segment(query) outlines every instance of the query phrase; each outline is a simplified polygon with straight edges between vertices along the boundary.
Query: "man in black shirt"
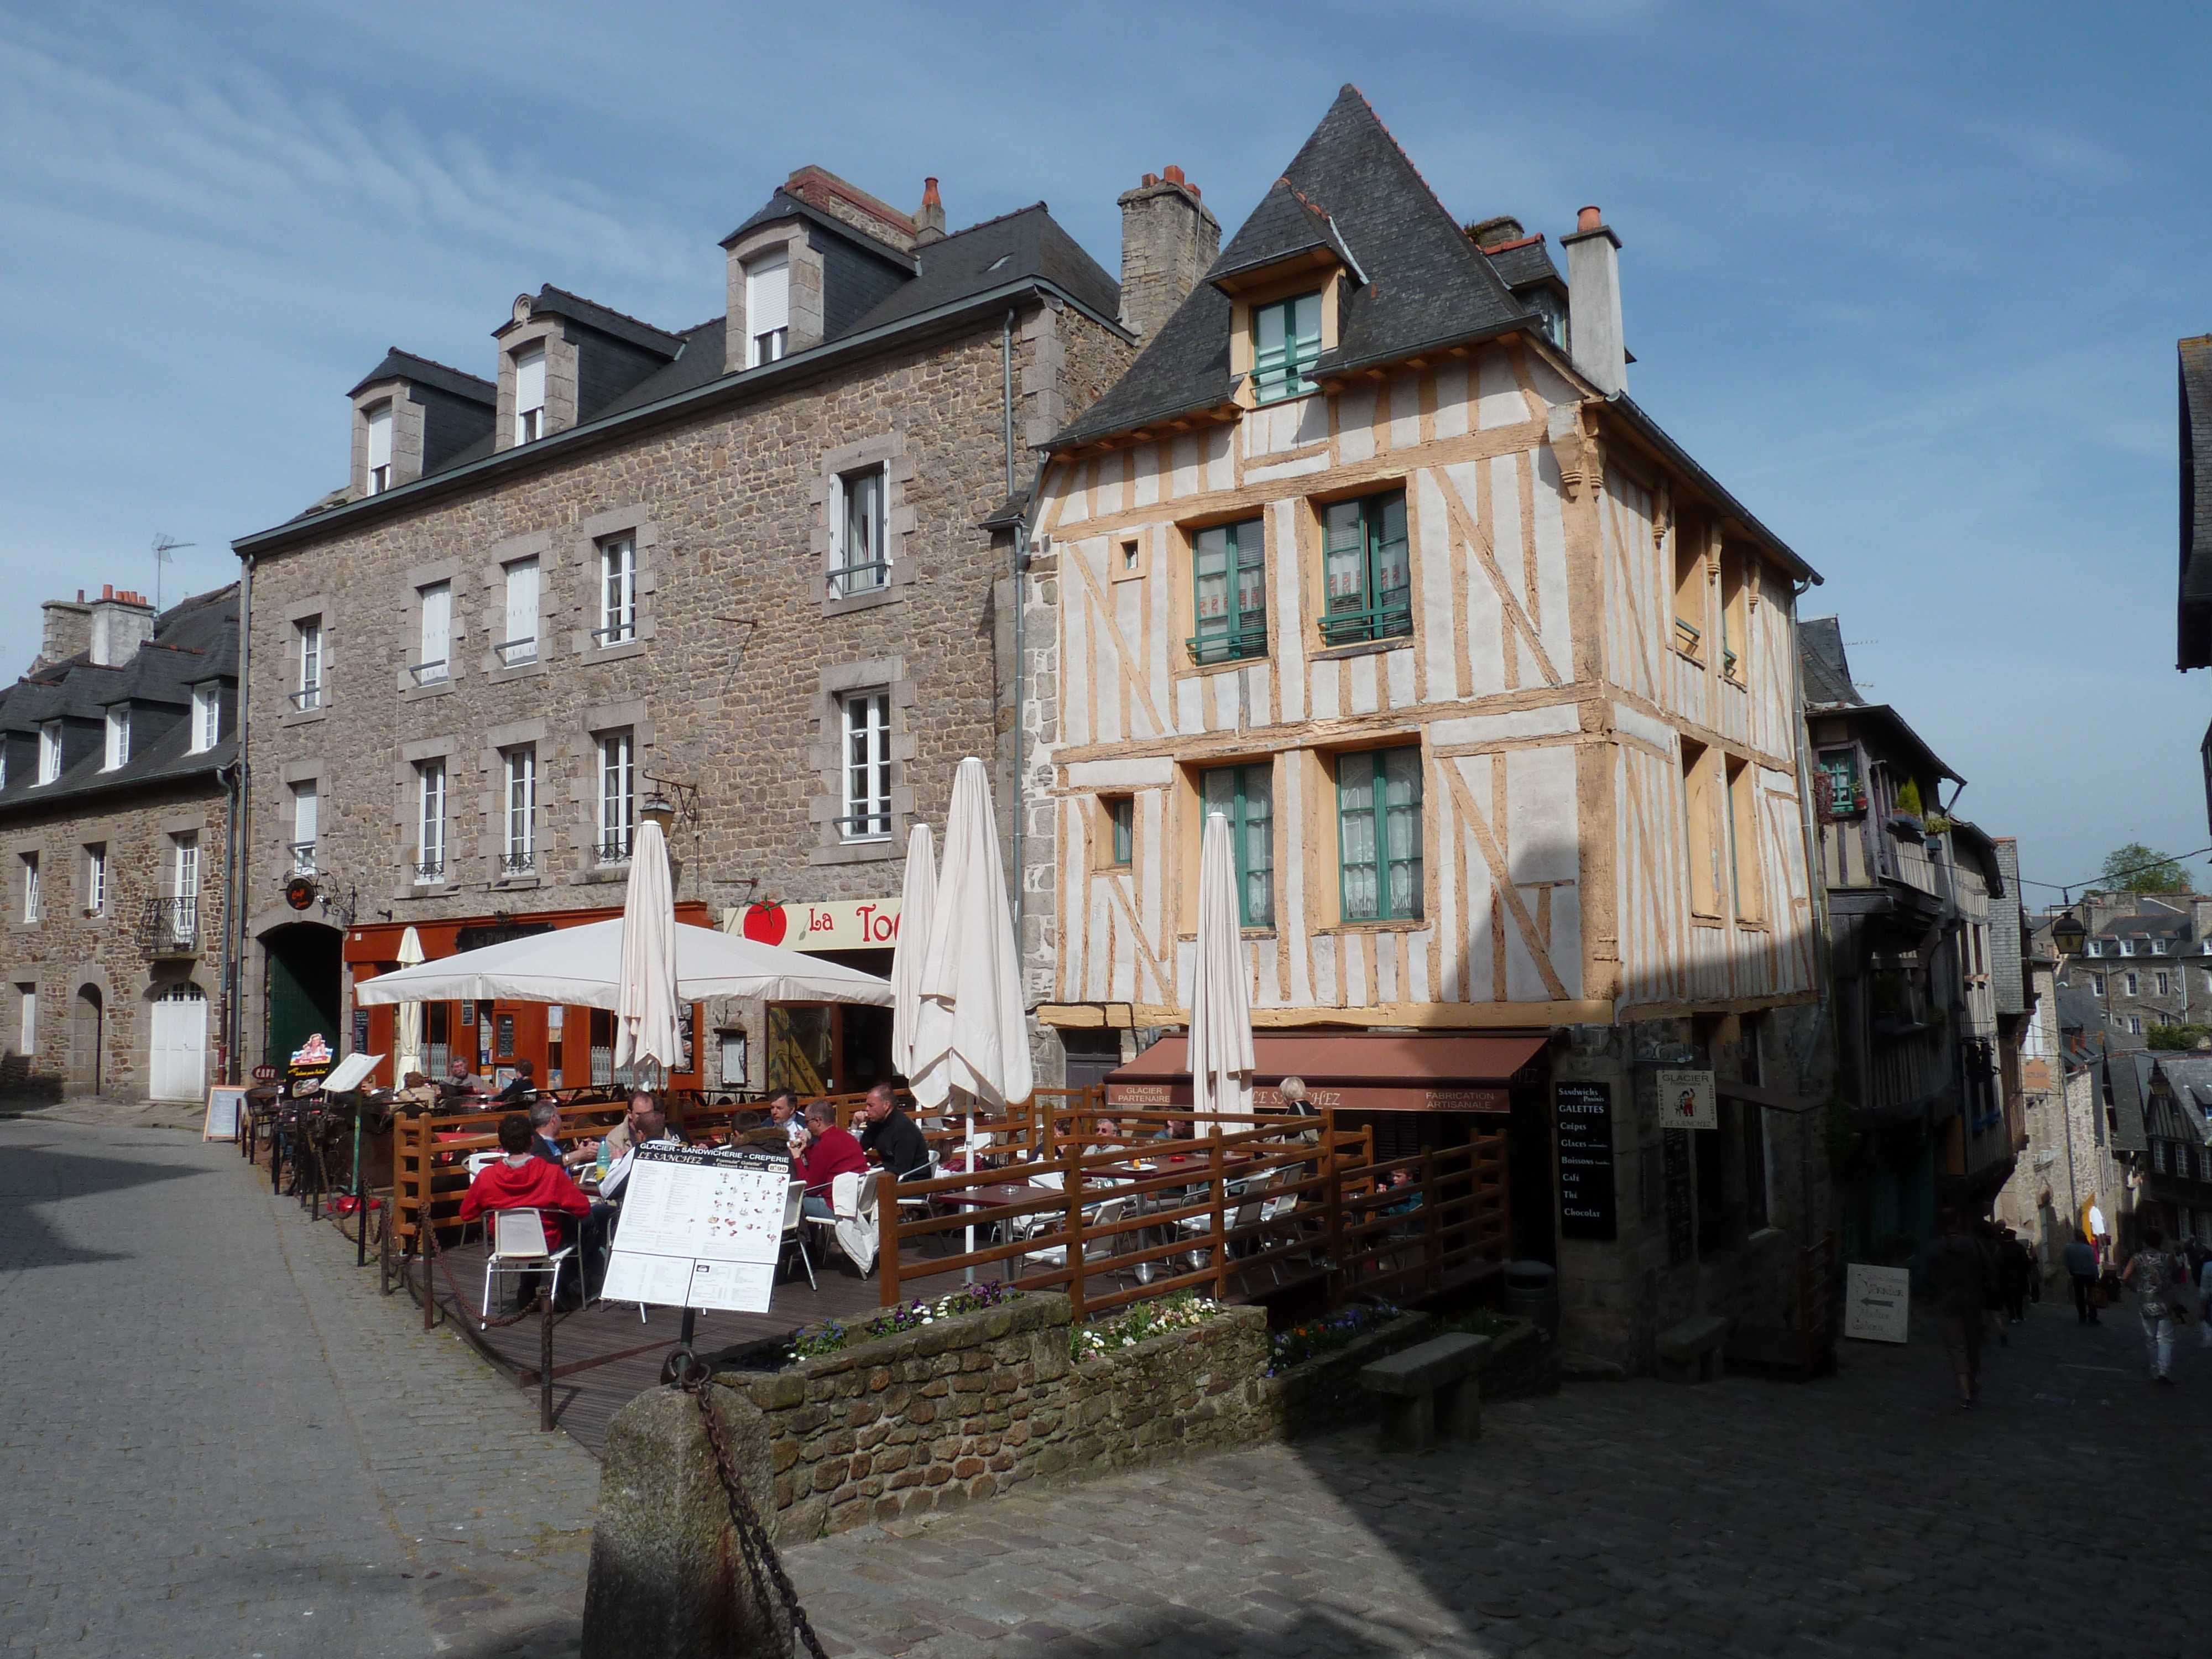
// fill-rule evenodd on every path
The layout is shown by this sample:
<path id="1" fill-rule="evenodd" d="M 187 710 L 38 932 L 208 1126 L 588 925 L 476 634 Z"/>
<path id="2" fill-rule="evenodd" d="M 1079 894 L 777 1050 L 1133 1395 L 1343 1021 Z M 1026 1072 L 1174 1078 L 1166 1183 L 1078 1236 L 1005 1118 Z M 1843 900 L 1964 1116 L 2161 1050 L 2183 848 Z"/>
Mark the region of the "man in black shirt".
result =
<path id="1" fill-rule="evenodd" d="M 866 1121 L 860 1137 L 862 1148 L 900 1181 L 925 1179 L 928 1176 L 929 1151 L 921 1130 L 896 1105 L 894 1090 L 889 1083 L 878 1083 L 869 1091 L 863 1110 Z"/>

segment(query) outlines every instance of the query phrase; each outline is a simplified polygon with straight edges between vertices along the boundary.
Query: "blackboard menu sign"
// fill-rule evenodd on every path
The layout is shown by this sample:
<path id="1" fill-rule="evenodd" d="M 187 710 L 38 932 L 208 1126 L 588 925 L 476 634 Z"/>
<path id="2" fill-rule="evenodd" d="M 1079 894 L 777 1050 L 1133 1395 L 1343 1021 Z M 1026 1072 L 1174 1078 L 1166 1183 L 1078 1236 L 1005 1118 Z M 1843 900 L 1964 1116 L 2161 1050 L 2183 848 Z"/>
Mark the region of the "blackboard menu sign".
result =
<path id="1" fill-rule="evenodd" d="M 1618 1236 L 1610 1085 L 1601 1081 L 1558 1081 L 1554 1085 L 1558 1126 L 1558 1155 L 1563 1237 L 1613 1241 Z"/>
<path id="2" fill-rule="evenodd" d="M 1678 1266 L 1691 1260 L 1696 1254 L 1690 1133 L 1687 1129 L 1662 1129 L 1664 1206 L 1669 1266 Z"/>

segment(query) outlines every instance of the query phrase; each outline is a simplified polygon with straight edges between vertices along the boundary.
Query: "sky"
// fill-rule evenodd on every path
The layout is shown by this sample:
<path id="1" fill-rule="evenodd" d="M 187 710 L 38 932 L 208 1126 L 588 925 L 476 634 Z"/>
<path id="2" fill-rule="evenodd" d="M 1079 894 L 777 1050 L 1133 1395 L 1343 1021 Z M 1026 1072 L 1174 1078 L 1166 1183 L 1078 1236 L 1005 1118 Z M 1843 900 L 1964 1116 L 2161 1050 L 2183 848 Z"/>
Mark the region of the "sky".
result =
<path id="1" fill-rule="evenodd" d="M 393 344 L 487 376 L 513 297 L 549 282 L 671 328 L 720 313 L 725 236 L 795 167 L 815 162 L 905 208 L 935 174 L 955 227 L 1041 200 L 1110 273 L 1118 267 L 1118 193 L 1179 163 L 1231 234 L 1346 82 L 1357 83 L 1462 222 L 1510 212 L 1556 240 L 1593 202 L 1619 234 L 1632 396 L 1824 578 L 1800 613 L 1840 615 L 1856 674 L 1969 781 L 1956 811 L 2019 842 L 2027 878 L 2076 885 L 2125 841 L 2184 854 L 2212 842 L 2197 747 L 2212 709 L 2212 676 L 2174 671 L 2178 337 L 2212 331 L 2203 82 L 2212 8 L 2184 5 L 1668 3 L 1667 0 L 1124 5 L 574 4 L 31 4 L 0 0 L 0 662 L 29 665 L 40 599 L 104 584 L 154 590 L 157 535 L 193 544 L 158 570 L 165 601 L 234 579 L 233 538 L 284 520 L 346 479 L 349 387 Z"/>

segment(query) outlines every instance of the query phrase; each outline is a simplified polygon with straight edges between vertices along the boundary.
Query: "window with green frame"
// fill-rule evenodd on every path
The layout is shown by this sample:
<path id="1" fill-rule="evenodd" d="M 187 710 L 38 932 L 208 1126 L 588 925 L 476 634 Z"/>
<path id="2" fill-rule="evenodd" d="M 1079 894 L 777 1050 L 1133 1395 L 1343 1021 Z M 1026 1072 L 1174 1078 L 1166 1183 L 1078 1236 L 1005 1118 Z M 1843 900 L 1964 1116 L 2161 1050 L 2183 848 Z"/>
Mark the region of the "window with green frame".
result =
<path id="1" fill-rule="evenodd" d="M 1401 489 L 1358 499 L 1329 503 L 1322 508 L 1327 610 L 1322 622 L 1324 644 L 1336 646 L 1411 634 L 1410 574 L 1405 493 Z"/>
<path id="2" fill-rule="evenodd" d="M 1422 837 L 1423 772 L 1420 749 L 1415 747 L 1345 754 L 1338 760 L 1340 894 L 1344 922 L 1419 919 L 1423 914 L 1423 866 Z"/>
<path id="3" fill-rule="evenodd" d="M 1118 867 L 1132 866 L 1133 860 L 1133 797 L 1109 797 L 1104 802 L 1110 821 L 1111 866 Z"/>
<path id="4" fill-rule="evenodd" d="M 1209 526 L 1193 537 L 1195 635 L 1187 642 L 1194 660 L 1204 665 L 1265 655 L 1267 649 L 1263 520 L 1256 517 L 1233 524 Z"/>
<path id="5" fill-rule="evenodd" d="M 1253 307 L 1254 383 L 1255 400 L 1264 403 L 1304 395 L 1316 389 L 1307 374 L 1321 356 L 1322 295 L 1317 291 Z"/>
<path id="6" fill-rule="evenodd" d="M 1229 821 L 1238 883 L 1241 926 L 1261 929 L 1274 927 L 1272 787 L 1272 765 L 1267 763 L 1212 769 L 1200 775 L 1203 811 L 1208 816 L 1219 812 Z"/>

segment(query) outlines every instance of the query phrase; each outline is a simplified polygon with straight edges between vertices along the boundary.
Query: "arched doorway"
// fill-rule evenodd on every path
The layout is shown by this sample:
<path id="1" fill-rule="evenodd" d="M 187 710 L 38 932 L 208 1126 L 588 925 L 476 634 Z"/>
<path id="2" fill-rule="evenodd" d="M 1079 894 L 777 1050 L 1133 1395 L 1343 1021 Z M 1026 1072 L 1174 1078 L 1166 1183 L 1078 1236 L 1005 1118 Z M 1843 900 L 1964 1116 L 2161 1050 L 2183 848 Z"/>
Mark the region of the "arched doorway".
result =
<path id="1" fill-rule="evenodd" d="M 262 936 L 264 951 L 264 1062 L 281 1067 L 310 1036 L 320 1032 L 334 1052 L 342 1052 L 340 1024 L 342 932 L 307 922 L 279 926 Z"/>
<path id="2" fill-rule="evenodd" d="M 100 1091 L 103 1078 L 104 1003 L 99 988 L 88 984 L 80 988 L 73 1002 L 71 1014 L 69 1090 L 74 1095 L 96 1095 Z"/>
<path id="3" fill-rule="evenodd" d="M 149 1079 L 150 1098 L 162 1101 L 200 1101 L 205 1092 L 208 1004 L 203 989 L 192 982 L 172 983 L 151 1000 Z"/>

